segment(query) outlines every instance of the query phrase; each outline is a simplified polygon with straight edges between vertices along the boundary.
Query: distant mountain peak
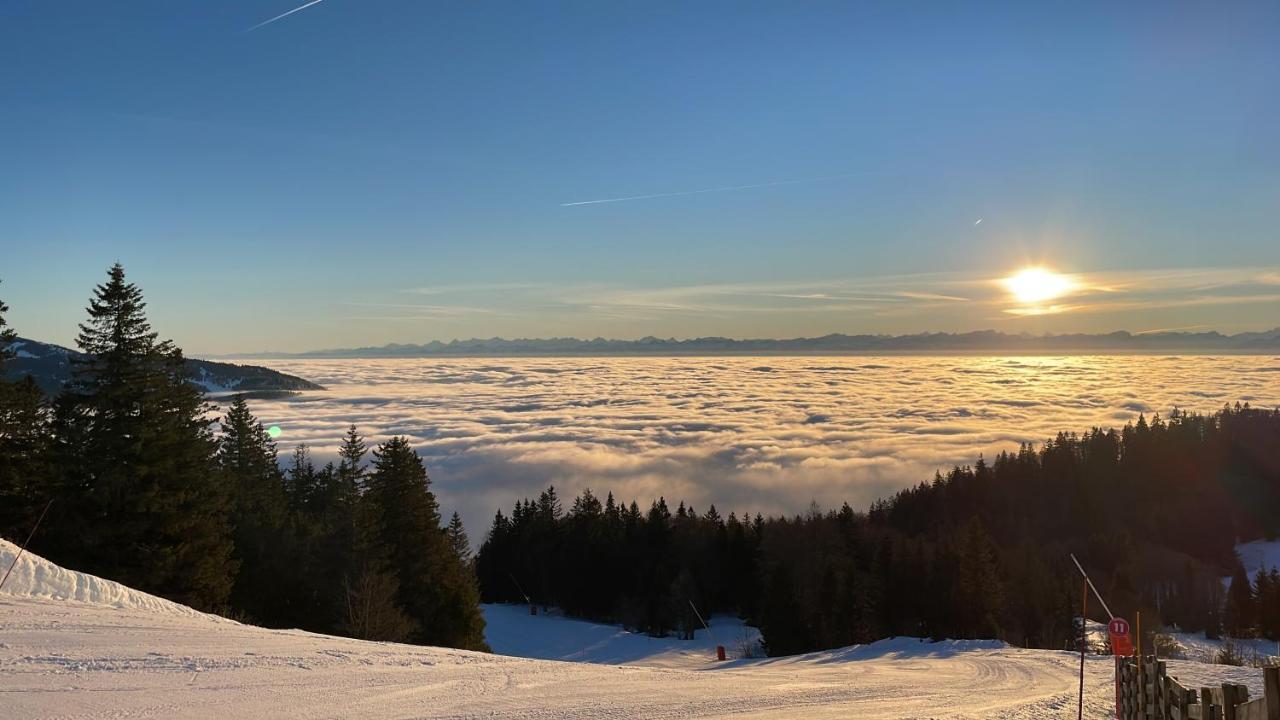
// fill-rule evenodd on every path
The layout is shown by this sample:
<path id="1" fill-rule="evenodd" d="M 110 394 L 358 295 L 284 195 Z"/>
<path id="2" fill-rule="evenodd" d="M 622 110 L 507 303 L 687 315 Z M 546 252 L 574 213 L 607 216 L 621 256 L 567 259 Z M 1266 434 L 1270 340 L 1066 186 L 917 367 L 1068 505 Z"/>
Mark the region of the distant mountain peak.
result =
<path id="1" fill-rule="evenodd" d="M 391 343 L 380 347 L 333 349 L 296 353 L 262 353 L 240 357 L 355 358 L 598 355 L 692 355 L 940 353 L 1020 353 L 1045 354 L 1130 353 L 1180 352 L 1185 353 L 1267 353 L 1280 351 L 1280 327 L 1269 331 L 1225 335 L 1216 331 L 1165 331 L 1134 333 L 1123 329 L 1101 334 L 1051 334 L 1009 333 L 988 329 L 960 333 L 930 332 L 902 335 L 832 333 L 818 337 L 781 339 L 736 339 L 712 336 L 688 339 L 660 338 L 650 335 L 637 339 L 520 338 L 508 340 L 503 338 L 435 340 L 422 344 Z"/>

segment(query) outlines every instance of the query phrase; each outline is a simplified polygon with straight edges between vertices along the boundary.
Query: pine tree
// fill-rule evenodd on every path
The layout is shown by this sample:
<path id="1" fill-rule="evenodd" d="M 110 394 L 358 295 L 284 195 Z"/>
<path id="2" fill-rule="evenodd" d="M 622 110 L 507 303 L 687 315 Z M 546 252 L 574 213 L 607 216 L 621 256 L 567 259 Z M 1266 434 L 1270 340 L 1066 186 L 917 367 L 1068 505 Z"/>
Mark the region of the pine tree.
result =
<path id="1" fill-rule="evenodd" d="M 997 550 L 978 517 L 973 517 L 964 530 L 957 550 L 958 560 L 956 571 L 955 594 L 950 605 L 956 610 L 957 624 L 955 638 L 991 638 L 999 636 L 999 618 L 1002 614 L 1004 598 L 997 558 Z"/>
<path id="2" fill-rule="evenodd" d="M 1269 571 L 1261 567 L 1256 574 L 1255 585 L 1255 605 L 1258 630 L 1261 635 L 1270 640 L 1280 640 L 1280 571 L 1274 568 Z"/>
<path id="3" fill-rule="evenodd" d="M 51 497 L 49 457 L 51 442 L 49 431 L 49 410 L 43 393 L 29 376 L 13 382 L 4 379 L 5 362 L 14 355 L 10 346 L 16 338 L 14 330 L 6 324 L 5 314 L 10 308 L 0 300 L 0 537 L 23 539 L 33 525 L 41 509 Z"/>
<path id="4" fill-rule="evenodd" d="M 73 361 L 73 377 L 57 405 L 57 433 L 61 457 L 61 492 L 71 510 L 62 525 L 62 547 L 79 562 L 77 567 L 198 608 L 215 609 L 226 603 L 235 569 L 228 523 L 228 497 L 220 481 L 214 457 L 216 446 L 207 416 L 211 409 L 198 389 L 187 381 L 183 353 L 167 341 L 158 341 L 144 315 L 145 303 L 138 287 L 127 281 L 119 263 L 109 270 L 107 282 L 98 286 L 88 308 L 89 320 L 81 325 L 77 343 L 86 358 Z"/>
<path id="5" fill-rule="evenodd" d="M 294 556 L 295 542 L 289 530 L 284 481 L 278 465 L 276 445 L 262 425 L 250 412 L 243 396 L 235 396 L 228 412 L 222 419 L 218 459 L 232 497 L 230 517 L 235 547 L 234 556 L 240 566 L 231 596 L 231 605 L 256 621 L 270 625 L 290 624 L 289 594 L 296 586 L 293 576 L 298 564 Z"/>
<path id="6" fill-rule="evenodd" d="M 465 564 L 469 564 L 472 559 L 472 553 L 470 547 L 470 542 L 459 514 L 455 511 L 452 515 L 446 531 L 450 546 L 454 554 Z"/>
<path id="7" fill-rule="evenodd" d="M 1237 563 L 1228 589 L 1225 608 L 1224 629 L 1228 637 L 1239 638 L 1249 637 L 1252 633 L 1256 620 L 1256 605 L 1252 587 L 1243 566 Z"/>
<path id="8" fill-rule="evenodd" d="M 759 622 L 763 643 L 769 656 L 781 656 L 795 654 L 814 648 L 806 624 L 798 611 L 799 603 L 792 574 L 787 565 L 781 564 L 770 571 Z"/>
<path id="9" fill-rule="evenodd" d="M 379 617 L 391 617 L 386 613 L 378 612 L 376 603 L 364 596 L 351 606 L 349 593 L 387 586 L 388 580 L 358 567 L 356 526 L 365 474 L 362 464 L 366 451 L 364 443 L 352 424 L 342 443 L 339 453 L 339 462 L 336 466 L 331 464 L 315 474 L 315 500 L 306 519 L 310 539 L 307 585 L 316 601 L 314 606 L 308 613 L 314 620 L 318 629 L 332 632 L 354 627 L 363 628 L 358 632 L 376 632 L 368 628 L 388 628 L 401 627 L 396 623 L 352 623 L 350 615 L 352 607 L 361 607 Z M 394 640 L 403 638 L 383 633 L 375 639 Z M 335 599 L 332 588 L 346 588 Z"/>
<path id="10" fill-rule="evenodd" d="M 479 595 L 474 576 L 454 551 L 440 523 L 439 509 L 421 460 L 404 437 L 395 437 L 374 450 L 374 470 L 368 479 L 366 496 L 367 512 L 363 513 L 362 541 L 373 572 L 391 574 L 397 582 L 397 605 L 416 625 L 410 639 L 419 643 L 468 649 L 487 649 L 484 640 L 484 622 L 478 607 Z"/>
<path id="11" fill-rule="evenodd" d="M 356 425 L 352 424 L 343 440 L 339 452 L 338 478 L 342 486 L 342 492 L 353 497 L 363 491 L 366 472 L 362 464 L 367 451 L 367 446 L 357 431 Z"/>
<path id="12" fill-rule="evenodd" d="M 0 380 L 3 380 L 5 371 L 5 363 L 15 355 L 10 346 L 16 339 L 16 332 L 8 324 L 5 318 L 5 314 L 11 309 L 0 299 Z"/>
<path id="13" fill-rule="evenodd" d="M 309 448 L 303 443 L 295 447 L 287 477 L 286 487 L 290 508 L 296 513 L 316 514 L 319 489 L 319 480 L 318 473 L 311 459 Z"/>

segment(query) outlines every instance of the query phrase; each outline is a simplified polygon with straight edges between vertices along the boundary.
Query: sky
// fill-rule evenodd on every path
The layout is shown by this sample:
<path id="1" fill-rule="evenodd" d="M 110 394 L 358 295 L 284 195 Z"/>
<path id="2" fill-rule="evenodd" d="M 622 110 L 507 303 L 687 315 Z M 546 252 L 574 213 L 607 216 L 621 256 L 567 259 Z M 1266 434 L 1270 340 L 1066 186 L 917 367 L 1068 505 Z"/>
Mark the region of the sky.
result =
<path id="1" fill-rule="evenodd" d="M 305 0 L 132 0 L 128 2 L 7 0 L 0 8 L 0 292 L 21 335 L 70 344 L 94 283 L 118 260 L 146 294 L 154 327 L 193 354 L 299 350 L 478 337 L 793 337 L 830 333 L 953 331 L 1103 332 L 1171 329 L 1264 330 L 1280 324 L 1280 7 L 1271 3 L 970 3 L 322 1 L 269 23 Z M 1030 265 L 1061 273 L 1061 293 L 1040 301 L 1021 300 L 1002 279 Z"/>

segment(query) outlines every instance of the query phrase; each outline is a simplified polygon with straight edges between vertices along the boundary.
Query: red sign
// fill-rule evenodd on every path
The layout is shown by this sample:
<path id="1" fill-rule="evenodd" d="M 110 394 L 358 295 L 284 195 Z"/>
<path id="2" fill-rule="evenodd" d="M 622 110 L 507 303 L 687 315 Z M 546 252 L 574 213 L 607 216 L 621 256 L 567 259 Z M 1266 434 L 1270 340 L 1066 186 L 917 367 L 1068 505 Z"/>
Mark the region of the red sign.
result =
<path id="1" fill-rule="evenodd" d="M 1126 620 L 1117 617 L 1112 619 L 1109 624 L 1108 628 L 1113 655 L 1120 656 L 1130 656 L 1134 653 L 1132 642 L 1129 635 L 1129 624 Z"/>

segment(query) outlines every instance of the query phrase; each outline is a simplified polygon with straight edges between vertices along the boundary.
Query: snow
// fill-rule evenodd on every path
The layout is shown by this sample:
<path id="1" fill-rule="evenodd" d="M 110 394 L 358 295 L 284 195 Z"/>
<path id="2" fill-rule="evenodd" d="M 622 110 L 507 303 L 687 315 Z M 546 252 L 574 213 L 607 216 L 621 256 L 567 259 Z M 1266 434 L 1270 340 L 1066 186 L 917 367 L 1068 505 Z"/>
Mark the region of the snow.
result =
<path id="1" fill-rule="evenodd" d="M 1012 648 L 994 641 L 928 641 L 904 638 L 792 657 L 713 661 L 709 636 L 690 641 L 643 638 L 611 627 L 552 616 L 530 617 L 524 607 L 488 606 L 489 640 L 497 650 L 593 661 L 567 662 L 339 638 L 292 630 L 270 630 L 221 620 L 31 556 L 24 557 L 0 595 L 0 716 L 19 718 L 341 718 L 517 718 L 521 720 L 596 718 L 875 718 L 1074 718 L 1079 657 L 1073 653 Z M 1112 659 L 1094 656 L 1086 664 L 1086 717 L 1106 718 L 1113 701 Z M 1171 672 L 1196 685 L 1229 679 L 1246 681 L 1256 695 L 1261 671 L 1174 662 Z M 728 618 L 716 618 L 712 629 L 731 633 L 743 627 Z M 0 563 L 13 556 L 12 545 L 0 545 Z"/>
<path id="2" fill-rule="evenodd" d="M 132 609 L 225 622 L 231 621 L 204 614 L 185 606 L 132 589 L 118 583 L 87 574 L 66 570 L 32 553 L 23 553 L 15 566 L 13 562 L 18 552 L 17 546 L 0 538 L 0 578 L 13 564 L 13 569 L 0 591 L 1 595 L 87 603 L 121 609 Z"/>
<path id="3" fill-rule="evenodd" d="M 742 658 L 745 648 L 751 648 L 757 656 L 764 654 L 759 647 L 760 633 L 737 618 L 718 616 L 710 618 L 711 633 L 700 629 L 692 641 L 679 640 L 674 636 L 655 638 L 645 634 L 629 632 L 620 627 L 566 618 L 553 611 L 531 616 L 527 605 L 482 604 L 486 625 L 487 641 L 495 653 L 530 658 L 609 664 L 641 664 L 666 667 L 700 667 L 716 655 L 716 644 L 724 645 L 728 658 Z"/>
<path id="4" fill-rule="evenodd" d="M 201 388 L 205 393 L 212 394 L 216 394 L 234 392 L 241 384 L 244 378 L 233 378 L 227 382 L 219 382 L 217 375 L 209 372 L 207 368 L 199 367 L 199 378 L 192 378 L 192 383 Z"/>
<path id="5" fill-rule="evenodd" d="M 1280 541 L 1257 540 L 1247 543 L 1237 545 L 1236 550 L 1251 581 L 1259 570 L 1270 570 L 1280 568 Z"/>
<path id="6" fill-rule="evenodd" d="M 1203 663 L 1212 663 L 1226 641 L 1222 639 L 1215 640 L 1206 638 L 1203 633 L 1170 632 L 1165 634 L 1175 640 L 1180 649 L 1180 653 L 1185 659 Z M 1260 661 L 1280 659 L 1280 643 L 1266 639 L 1249 638 L 1230 640 L 1248 663 L 1256 655 Z"/>

